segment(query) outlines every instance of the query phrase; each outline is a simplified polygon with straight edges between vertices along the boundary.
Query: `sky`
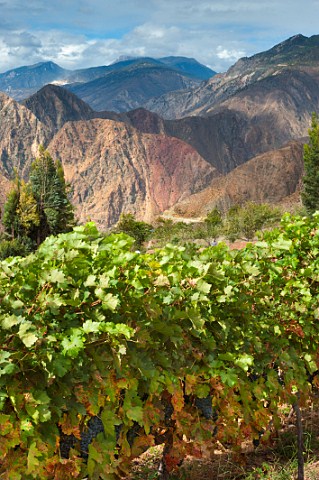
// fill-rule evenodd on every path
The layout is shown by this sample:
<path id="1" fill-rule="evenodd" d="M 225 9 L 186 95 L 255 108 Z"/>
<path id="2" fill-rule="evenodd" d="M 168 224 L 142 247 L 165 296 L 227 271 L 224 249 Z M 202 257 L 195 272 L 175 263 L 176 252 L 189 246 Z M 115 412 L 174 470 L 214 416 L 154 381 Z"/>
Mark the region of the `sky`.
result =
<path id="1" fill-rule="evenodd" d="M 0 0 L 0 73 L 21 66 L 50 60 L 70 70 L 110 64 L 122 56 L 150 56 L 155 58 L 172 55 L 192 57 L 218 72 L 226 71 L 239 57 L 248 56 L 268 49 L 280 42 L 298 33 L 308 36 L 319 34 L 319 0 L 130 0 Z"/>

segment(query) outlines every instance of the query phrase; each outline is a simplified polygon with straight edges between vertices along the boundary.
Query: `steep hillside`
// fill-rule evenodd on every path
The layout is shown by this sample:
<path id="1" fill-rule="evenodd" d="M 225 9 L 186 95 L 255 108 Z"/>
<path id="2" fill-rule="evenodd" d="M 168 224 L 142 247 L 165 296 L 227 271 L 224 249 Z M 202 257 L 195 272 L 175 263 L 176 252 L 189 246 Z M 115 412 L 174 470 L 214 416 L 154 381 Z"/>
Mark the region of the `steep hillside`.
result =
<path id="1" fill-rule="evenodd" d="M 108 120 L 96 119 L 91 121 L 69 122 L 57 134 L 49 145 L 49 150 L 53 156 L 62 160 L 67 180 L 71 182 L 74 189 L 73 201 L 77 208 L 77 214 L 81 223 L 91 218 L 104 228 L 116 222 L 122 212 L 133 212 L 139 219 L 150 220 L 182 199 L 206 187 L 217 173 L 193 148 L 180 140 L 161 135 L 143 134 L 125 124 Z"/>
<path id="2" fill-rule="evenodd" d="M 214 109 L 205 116 L 195 116 L 174 120 L 164 120 L 156 114 L 140 109 L 118 115 L 118 119 L 131 125 L 143 132 L 154 133 L 161 133 L 178 138 L 189 144 L 207 161 L 211 164 L 221 173 L 225 174 L 259 154 L 276 149 L 293 139 L 299 139 L 306 136 L 310 121 L 313 106 L 319 105 L 318 91 L 315 87 L 315 82 L 305 74 L 300 73 L 295 77 L 288 72 L 283 72 L 282 77 L 272 77 L 233 97 L 218 109 Z"/>
<path id="3" fill-rule="evenodd" d="M 233 204 L 241 204 L 247 201 L 253 201 L 259 203 L 266 202 L 276 204 L 282 203 L 300 189 L 300 184 L 303 172 L 303 148 L 301 142 L 292 142 L 277 150 L 271 151 L 256 157 L 235 169 L 228 174 L 212 181 L 209 187 L 198 193 L 190 196 L 176 205 L 168 212 L 172 215 L 189 217 L 206 216 L 209 211 L 216 207 L 224 212 Z M 293 198 L 293 202 L 299 203 L 299 197 Z"/>
<path id="4" fill-rule="evenodd" d="M 319 59 L 319 35 L 314 35 L 309 38 L 300 34 L 297 34 L 278 44 L 266 51 L 254 55 L 249 58 L 245 57 L 241 59 L 227 71 L 229 75 L 237 75 L 250 72 L 264 71 L 273 66 L 277 68 L 291 66 L 295 67 L 310 66 L 317 66 Z"/>
<path id="5" fill-rule="evenodd" d="M 175 137 L 180 139 L 192 146 L 202 157 L 216 168 L 220 173 L 226 173 L 243 163 L 256 154 L 255 152 L 260 153 L 259 145 L 248 144 L 245 140 L 244 137 L 249 127 L 244 115 L 231 110 L 225 109 L 215 115 L 207 117 L 188 117 L 178 120 L 164 120 L 156 114 L 143 109 L 139 109 L 118 115 L 118 119 L 133 126 L 142 132 L 153 133 L 164 133 L 169 136 Z"/>
<path id="6" fill-rule="evenodd" d="M 260 53 L 249 58 L 242 58 L 225 73 L 216 75 L 199 86 L 188 91 L 170 92 L 160 97 L 151 99 L 143 106 L 167 119 L 174 119 L 192 115 L 201 115 L 211 110 L 238 93 L 247 89 L 265 79 L 286 71 L 297 72 L 301 70 L 316 78 L 319 70 L 318 64 L 319 56 L 319 36 L 305 37 L 301 35 L 297 35 L 265 52 Z"/>

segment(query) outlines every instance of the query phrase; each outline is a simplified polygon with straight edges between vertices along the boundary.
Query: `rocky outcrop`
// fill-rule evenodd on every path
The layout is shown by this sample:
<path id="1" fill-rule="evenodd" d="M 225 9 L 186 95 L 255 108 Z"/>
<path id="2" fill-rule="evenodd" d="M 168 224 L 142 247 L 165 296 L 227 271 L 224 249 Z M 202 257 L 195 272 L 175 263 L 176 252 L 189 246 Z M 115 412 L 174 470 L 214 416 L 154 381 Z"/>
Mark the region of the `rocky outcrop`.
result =
<path id="1" fill-rule="evenodd" d="M 161 124 L 155 117 L 154 122 L 148 121 L 148 125 L 153 125 L 155 129 L 162 129 L 168 135 L 177 137 L 193 146 L 200 154 L 204 158 L 222 173 L 227 173 L 251 159 L 257 155 L 279 148 L 293 139 L 297 140 L 307 136 L 312 111 L 319 111 L 319 70 L 307 68 L 307 70 L 297 69 L 285 69 L 256 82 L 234 95 L 217 106 L 206 105 L 204 110 L 200 111 L 201 116 L 191 116 L 175 120 L 163 120 Z M 143 123 L 140 119 L 134 123 L 138 128 L 143 127 Z"/>
<path id="2" fill-rule="evenodd" d="M 38 120 L 34 114 L 29 110 L 4 94 L 0 93 L 0 173 L 9 178 L 13 173 L 15 167 L 23 176 L 27 175 L 30 164 L 37 154 L 39 145 L 46 144 L 51 136 L 50 132 L 44 124 Z"/>
<path id="3" fill-rule="evenodd" d="M 67 180 L 71 182 L 74 190 L 73 202 L 77 208 L 77 213 L 80 223 L 91 219 L 104 228 L 115 223 L 122 212 L 131 212 L 139 219 L 150 221 L 166 209 L 172 207 L 175 203 L 204 188 L 218 172 L 197 153 L 191 146 L 180 140 L 162 135 L 144 134 L 125 124 L 110 120 L 96 119 L 90 121 L 69 122 L 61 129 L 51 142 L 48 148 L 52 155 L 62 161 Z"/>
<path id="4" fill-rule="evenodd" d="M 197 216 L 205 217 L 209 211 L 216 207 L 224 212 L 233 204 L 242 204 L 248 201 L 253 201 L 259 203 L 265 202 L 275 204 L 283 203 L 288 197 L 294 202 L 299 202 L 299 196 L 293 195 L 300 190 L 301 180 L 303 172 L 303 147 L 301 142 L 292 142 L 277 150 L 271 151 L 256 157 L 235 169 L 227 175 L 214 179 L 208 187 L 202 191 L 191 196 L 173 207 L 170 212 L 171 215 L 190 217 Z"/>

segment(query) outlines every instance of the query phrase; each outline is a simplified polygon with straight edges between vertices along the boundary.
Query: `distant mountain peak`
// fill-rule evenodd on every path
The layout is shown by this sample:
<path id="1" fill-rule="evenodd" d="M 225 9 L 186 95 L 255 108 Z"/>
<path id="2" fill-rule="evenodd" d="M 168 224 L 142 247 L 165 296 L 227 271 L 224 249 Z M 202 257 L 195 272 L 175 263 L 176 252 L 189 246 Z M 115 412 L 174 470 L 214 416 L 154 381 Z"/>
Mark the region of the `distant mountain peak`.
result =
<path id="1" fill-rule="evenodd" d="M 49 66 L 61 68 L 59 65 L 54 62 L 50 60 L 46 61 L 42 61 L 38 62 L 37 63 L 30 66 L 30 68 L 44 66 Z"/>
<path id="2" fill-rule="evenodd" d="M 308 39 L 309 38 L 301 34 L 297 34 L 293 36 L 288 38 L 288 39 L 281 43 L 299 43 L 300 41 L 304 41 Z"/>

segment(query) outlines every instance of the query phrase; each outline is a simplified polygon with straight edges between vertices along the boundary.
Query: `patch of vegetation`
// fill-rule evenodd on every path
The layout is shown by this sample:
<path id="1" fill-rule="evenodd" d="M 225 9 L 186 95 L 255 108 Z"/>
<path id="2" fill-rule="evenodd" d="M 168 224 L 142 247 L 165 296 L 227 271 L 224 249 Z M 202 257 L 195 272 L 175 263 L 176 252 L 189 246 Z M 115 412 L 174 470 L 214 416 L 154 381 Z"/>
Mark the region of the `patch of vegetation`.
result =
<path id="1" fill-rule="evenodd" d="M 238 239 L 251 240 L 255 237 L 257 232 L 266 228 L 270 228 L 279 223 L 282 213 L 279 208 L 268 204 L 257 204 L 253 202 L 248 202 L 242 206 L 236 205 L 230 208 L 227 213 L 223 215 L 217 208 L 212 209 L 203 221 L 189 223 L 183 222 L 175 222 L 171 219 L 159 217 L 152 228 L 148 229 L 147 240 L 151 241 L 152 245 L 158 247 L 162 247 L 168 243 L 179 245 L 189 242 L 202 243 L 203 246 L 214 245 L 216 239 L 226 239 L 232 242 Z M 133 216 L 129 216 L 129 221 L 134 227 L 143 229 L 143 222 L 136 222 Z M 119 230 L 125 232 L 136 238 L 136 232 L 132 227 Z M 141 241 L 137 244 L 141 247 Z"/>
<path id="2" fill-rule="evenodd" d="M 263 229 L 272 227 L 279 222 L 283 212 L 277 207 L 267 204 L 259 204 L 252 202 L 248 202 L 241 206 L 235 205 L 229 209 L 223 221 L 223 230 L 226 237 L 231 241 L 238 239 L 252 240 L 255 236 L 256 232 Z"/>
<path id="3" fill-rule="evenodd" d="M 305 174 L 303 178 L 303 189 L 301 193 L 302 202 L 308 214 L 312 214 L 317 210 L 319 210 L 319 141 L 319 127 L 317 114 L 316 116 L 315 112 L 312 116 L 312 120 L 311 127 L 308 132 L 309 134 L 309 144 L 304 145 L 304 162 Z"/>
<path id="4" fill-rule="evenodd" d="M 136 220 L 133 214 L 129 213 L 126 214 L 122 214 L 115 228 L 115 233 L 125 233 L 135 239 L 135 245 L 137 248 L 141 248 L 144 242 L 150 237 L 153 227 L 149 224 L 145 222 Z"/>

